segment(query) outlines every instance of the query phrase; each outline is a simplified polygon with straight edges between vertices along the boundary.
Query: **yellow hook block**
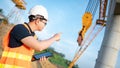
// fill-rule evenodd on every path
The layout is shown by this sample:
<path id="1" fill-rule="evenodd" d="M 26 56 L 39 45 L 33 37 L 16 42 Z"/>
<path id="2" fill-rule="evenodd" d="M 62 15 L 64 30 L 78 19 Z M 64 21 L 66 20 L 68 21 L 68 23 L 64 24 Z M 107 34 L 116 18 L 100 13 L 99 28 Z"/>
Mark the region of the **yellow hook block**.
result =
<path id="1" fill-rule="evenodd" d="M 87 30 L 88 30 L 92 23 L 92 14 L 89 12 L 87 12 L 83 15 L 82 20 L 82 29 L 79 33 L 80 36 L 81 34 L 82 38 L 84 38 L 84 36 Z"/>

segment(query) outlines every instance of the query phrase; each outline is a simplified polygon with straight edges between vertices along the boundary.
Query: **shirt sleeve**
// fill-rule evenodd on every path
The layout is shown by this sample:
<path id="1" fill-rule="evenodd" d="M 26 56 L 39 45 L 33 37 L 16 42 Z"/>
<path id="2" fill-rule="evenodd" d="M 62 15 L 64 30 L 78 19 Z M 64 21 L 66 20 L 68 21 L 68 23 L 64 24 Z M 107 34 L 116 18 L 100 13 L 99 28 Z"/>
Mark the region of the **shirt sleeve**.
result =
<path id="1" fill-rule="evenodd" d="M 31 35 L 28 30 L 23 24 L 18 24 L 20 25 L 17 25 L 12 29 L 11 34 L 15 40 L 16 39 L 18 41 L 20 41 L 24 38 L 30 36 L 31 36 Z"/>

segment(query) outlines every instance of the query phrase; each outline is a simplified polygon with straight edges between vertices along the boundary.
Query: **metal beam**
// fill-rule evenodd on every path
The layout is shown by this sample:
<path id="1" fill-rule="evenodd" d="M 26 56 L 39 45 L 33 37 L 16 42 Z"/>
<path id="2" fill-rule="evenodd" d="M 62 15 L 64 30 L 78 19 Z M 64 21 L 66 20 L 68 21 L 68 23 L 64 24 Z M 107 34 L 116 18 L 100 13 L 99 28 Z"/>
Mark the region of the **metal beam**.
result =
<path id="1" fill-rule="evenodd" d="M 115 8 L 114 15 L 120 15 L 120 3 L 117 2 Z M 120 0 L 119 0 L 119 1 L 120 1 Z"/>
<path id="2" fill-rule="evenodd" d="M 117 3 L 120 3 L 120 0 L 116 0 Z"/>

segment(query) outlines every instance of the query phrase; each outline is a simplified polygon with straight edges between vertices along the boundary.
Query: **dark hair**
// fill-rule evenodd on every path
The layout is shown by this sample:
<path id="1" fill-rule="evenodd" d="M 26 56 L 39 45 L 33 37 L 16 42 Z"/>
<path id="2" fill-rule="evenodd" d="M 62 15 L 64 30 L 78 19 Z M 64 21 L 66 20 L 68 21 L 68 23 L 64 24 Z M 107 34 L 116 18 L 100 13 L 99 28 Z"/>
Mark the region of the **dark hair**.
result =
<path id="1" fill-rule="evenodd" d="M 35 17 L 34 15 L 31 15 L 28 17 L 30 22 L 34 21 Z"/>
<path id="2" fill-rule="evenodd" d="M 37 19 L 44 20 L 48 21 L 46 20 L 48 19 L 43 18 L 45 17 L 41 15 L 31 15 L 28 17 L 30 22 L 31 22 Z"/>

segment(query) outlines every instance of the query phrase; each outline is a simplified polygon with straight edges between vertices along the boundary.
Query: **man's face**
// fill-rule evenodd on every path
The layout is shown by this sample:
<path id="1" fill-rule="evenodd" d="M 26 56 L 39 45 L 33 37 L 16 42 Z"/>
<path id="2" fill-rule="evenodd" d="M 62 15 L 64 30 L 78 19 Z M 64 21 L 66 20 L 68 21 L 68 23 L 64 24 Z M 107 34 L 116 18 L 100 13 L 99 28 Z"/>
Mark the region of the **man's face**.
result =
<path id="1" fill-rule="evenodd" d="M 39 20 L 38 25 L 38 31 L 42 31 L 45 26 L 47 25 L 47 21 L 45 20 Z"/>

